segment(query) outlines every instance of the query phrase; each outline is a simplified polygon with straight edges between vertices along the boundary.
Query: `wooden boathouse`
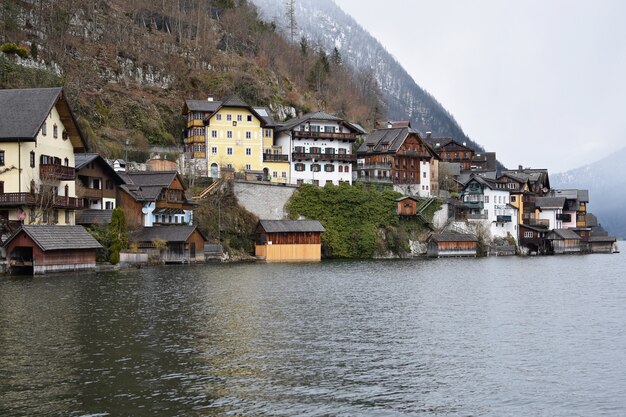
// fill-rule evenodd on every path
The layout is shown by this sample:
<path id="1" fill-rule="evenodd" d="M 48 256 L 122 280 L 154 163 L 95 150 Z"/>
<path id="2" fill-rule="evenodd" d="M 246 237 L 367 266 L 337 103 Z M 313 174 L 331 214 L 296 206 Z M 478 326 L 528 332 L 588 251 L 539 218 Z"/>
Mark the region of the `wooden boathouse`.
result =
<path id="1" fill-rule="evenodd" d="M 102 247 L 82 226 L 38 225 L 23 225 L 4 244 L 6 250 L 9 270 L 13 274 L 26 274 L 30 275 L 43 274 L 50 272 L 57 272 L 94 269 L 96 265 L 96 250 Z"/>
<path id="2" fill-rule="evenodd" d="M 475 235 L 469 234 L 454 233 L 449 232 L 434 234 L 429 238 L 427 246 L 427 255 L 430 257 L 476 257 L 478 240 Z"/>
<path id="3" fill-rule="evenodd" d="M 258 259 L 268 262 L 309 262 L 321 260 L 321 235 L 325 230 L 319 221 L 309 220 L 292 221 L 284 220 L 261 220 L 256 231 L 256 248 L 255 253 Z"/>

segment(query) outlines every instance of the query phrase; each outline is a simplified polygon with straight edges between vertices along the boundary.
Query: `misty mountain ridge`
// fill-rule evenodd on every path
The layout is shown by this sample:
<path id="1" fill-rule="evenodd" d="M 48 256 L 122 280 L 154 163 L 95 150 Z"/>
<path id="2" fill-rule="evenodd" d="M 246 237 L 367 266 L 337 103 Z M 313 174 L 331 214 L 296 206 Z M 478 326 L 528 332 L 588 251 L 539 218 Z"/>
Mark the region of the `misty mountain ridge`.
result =
<path id="1" fill-rule="evenodd" d="M 330 53 L 335 47 L 339 50 L 343 62 L 362 72 L 371 72 L 383 93 L 387 118 L 391 120 L 410 120 L 413 128 L 423 132 L 431 131 L 434 137 L 450 137 L 461 143 L 466 141 L 469 146 L 479 151 L 485 151 L 482 147 L 471 140 L 463 131 L 451 114 L 431 95 L 419 86 L 407 72 L 385 48 L 350 16 L 337 6 L 333 0 L 299 0 L 294 3 L 297 20 L 297 34 L 293 42 L 298 42 L 303 35 L 312 45 L 317 44 Z M 275 23 L 287 33 L 286 4 L 284 0 L 252 0 L 264 18 Z"/>
<path id="2" fill-rule="evenodd" d="M 610 233 L 622 238 L 626 238 L 626 219 L 622 216 L 623 207 L 626 207 L 626 196 L 622 191 L 626 185 L 626 166 L 623 161 L 626 160 L 626 147 L 613 153 L 609 156 L 596 162 L 562 173 L 551 175 L 550 181 L 553 188 L 575 188 L 588 189 L 590 194 L 590 200 L 588 211 L 596 215 L 599 221 Z"/>

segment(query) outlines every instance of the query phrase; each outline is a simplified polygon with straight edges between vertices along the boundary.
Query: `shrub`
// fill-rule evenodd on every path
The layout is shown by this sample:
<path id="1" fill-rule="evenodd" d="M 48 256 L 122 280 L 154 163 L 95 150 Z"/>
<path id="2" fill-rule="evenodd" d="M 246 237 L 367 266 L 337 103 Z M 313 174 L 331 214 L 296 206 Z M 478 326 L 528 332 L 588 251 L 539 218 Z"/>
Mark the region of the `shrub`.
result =
<path id="1" fill-rule="evenodd" d="M 28 49 L 21 47 L 14 43 L 6 43 L 0 46 L 0 51 L 6 54 L 15 54 L 21 57 L 22 58 L 27 58 L 29 57 L 29 53 Z"/>

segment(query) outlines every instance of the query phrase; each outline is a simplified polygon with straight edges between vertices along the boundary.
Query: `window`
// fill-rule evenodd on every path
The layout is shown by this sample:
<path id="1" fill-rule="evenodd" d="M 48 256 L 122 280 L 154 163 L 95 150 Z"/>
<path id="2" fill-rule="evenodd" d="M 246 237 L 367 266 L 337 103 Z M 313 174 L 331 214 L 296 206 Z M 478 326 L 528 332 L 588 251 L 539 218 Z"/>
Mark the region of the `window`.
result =
<path id="1" fill-rule="evenodd" d="M 228 114 L 226 115 L 227 121 L 232 121 L 232 116 L 231 114 Z"/>
<path id="2" fill-rule="evenodd" d="M 237 121 L 242 121 L 243 119 L 243 118 L 241 114 L 238 114 L 237 117 Z"/>
<path id="3" fill-rule="evenodd" d="M 320 126 L 315 125 L 311 125 L 309 130 L 312 132 L 320 132 Z"/>
<path id="4" fill-rule="evenodd" d="M 53 138 L 57 139 L 58 137 L 58 127 L 55 123 L 53 126 Z"/>
<path id="5" fill-rule="evenodd" d="M 45 136 L 47 135 L 47 126 L 46 122 L 44 122 L 41 129 L 42 135 Z"/>
<path id="6" fill-rule="evenodd" d="M 113 204 L 113 202 L 107 201 L 105 204 L 106 209 L 109 210 L 114 209 Z"/>
<path id="7" fill-rule="evenodd" d="M 64 164 L 65 166 L 69 166 L 69 159 L 66 157 L 64 160 Z"/>
<path id="8" fill-rule="evenodd" d="M 335 167 L 334 166 L 333 164 L 325 164 L 324 167 L 324 171 L 327 172 L 334 172 Z"/>
<path id="9" fill-rule="evenodd" d="M 325 126 L 324 128 L 324 132 L 327 133 L 333 133 L 335 132 L 335 128 L 332 126 Z"/>
<path id="10" fill-rule="evenodd" d="M 272 135 L 272 130 L 270 129 L 264 129 L 265 138 L 266 137 L 271 137 Z"/>
<path id="11" fill-rule="evenodd" d="M 68 210 L 65 210 L 64 214 L 64 218 L 65 224 L 69 224 L 70 222 L 70 217 L 69 213 L 70 214 Z"/>
<path id="12" fill-rule="evenodd" d="M 534 235 L 532 231 L 525 231 L 524 234 L 524 238 L 533 238 L 533 234 Z"/>
<path id="13" fill-rule="evenodd" d="M 223 120 L 222 119 L 222 115 L 218 113 L 216 116 L 216 120 L 219 121 Z"/>
<path id="14" fill-rule="evenodd" d="M 305 170 L 305 165 L 302 163 L 297 163 L 294 165 L 295 171 L 301 172 Z"/>
<path id="15" fill-rule="evenodd" d="M 211 132 L 211 136 L 212 138 L 216 138 L 218 137 L 218 133 L 217 130 L 212 130 Z"/>
<path id="16" fill-rule="evenodd" d="M 30 167 L 35 167 L 35 153 L 36 152 L 32 151 L 30 153 Z"/>
<path id="17" fill-rule="evenodd" d="M 246 170 L 249 171 L 251 170 L 251 166 L 250 164 L 246 164 L 245 167 Z"/>
<path id="18" fill-rule="evenodd" d="M 484 202 L 487 203 L 489 203 L 489 196 L 485 196 L 484 198 Z"/>
<path id="19" fill-rule="evenodd" d="M 511 202 L 516 202 L 516 196 L 511 196 Z"/>
<path id="20" fill-rule="evenodd" d="M 321 170 L 321 165 L 319 164 L 311 164 L 310 169 L 313 172 L 320 172 Z"/>
<path id="21" fill-rule="evenodd" d="M 247 139 L 251 139 L 252 137 L 252 132 L 248 131 L 246 131 L 245 134 L 245 138 Z"/>
<path id="22" fill-rule="evenodd" d="M 228 147 L 227 150 L 227 155 L 233 155 L 233 149 L 232 147 Z"/>
<path id="23" fill-rule="evenodd" d="M 338 172 L 342 173 L 343 171 L 343 166 L 340 165 L 338 168 Z"/>
<path id="24" fill-rule="evenodd" d="M 53 212 L 53 218 L 52 220 L 53 224 L 57 224 L 58 223 L 59 215 L 58 209 L 54 209 Z"/>
<path id="25" fill-rule="evenodd" d="M 286 178 L 287 177 L 287 173 L 286 171 L 282 171 L 281 176 L 282 178 Z"/>
<path id="26" fill-rule="evenodd" d="M 426 178 L 427 177 L 427 173 L 425 172 L 423 172 L 423 178 Z"/>
<path id="27" fill-rule="evenodd" d="M 213 155 L 217 155 L 218 151 L 218 148 L 216 147 L 212 147 L 211 150 L 211 154 Z"/>
<path id="28" fill-rule="evenodd" d="M 228 132 L 227 130 L 227 138 L 232 139 L 233 135 L 233 132 L 229 130 Z"/>
<path id="29" fill-rule="evenodd" d="M 0 194 L 4 194 L 4 181 L 0 181 Z"/>
<path id="30" fill-rule="evenodd" d="M 4 166 L 5 164 L 5 152 L 6 151 L 2 150 L 0 152 L 0 166 Z"/>
<path id="31" fill-rule="evenodd" d="M 69 136 L 66 130 L 63 130 L 62 133 L 62 138 L 63 140 L 67 140 L 69 137 Z"/>
<path id="32" fill-rule="evenodd" d="M 248 157 L 249 156 L 252 154 L 251 150 L 252 152 L 251 148 L 246 148 L 245 153 Z"/>
<path id="33" fill-rule="evenodd" d="M 348 165 L 346 166 L 345 167 L 345 172 L 350 172 L 350 166 Z"/>
<path id="34" fill-rule="evenodd" d="M 228 162 L 227 167 L 228 169 L 232 169 L 233 167 L 233 165 L 229 163 Z"/>
<path id="35" fill-rule="evenodd" d="M 247 115 L 247 122 L 252 122 L 252 115 Z"/>

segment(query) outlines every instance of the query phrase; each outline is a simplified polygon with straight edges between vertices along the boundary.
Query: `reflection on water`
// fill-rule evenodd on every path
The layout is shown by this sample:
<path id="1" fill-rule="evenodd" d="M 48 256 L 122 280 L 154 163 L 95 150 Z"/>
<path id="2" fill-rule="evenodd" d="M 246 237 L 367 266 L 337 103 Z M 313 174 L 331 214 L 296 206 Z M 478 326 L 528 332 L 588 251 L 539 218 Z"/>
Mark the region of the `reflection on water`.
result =
<path id="1" fill-rule="evenodd" d="M 220 415 L 346 416 L 441 415 L 620 415 L 626 414 L 626 334 L 622 331 L 626 308 L 625 254 L 540 258 L 495 258 L 472 260 L 334 262 L 306 265 L 273 265 L 255 264 L 172 267 L 116 272 L 0 280 L 0 416 L 99 415 L 215 416 Z"/>

